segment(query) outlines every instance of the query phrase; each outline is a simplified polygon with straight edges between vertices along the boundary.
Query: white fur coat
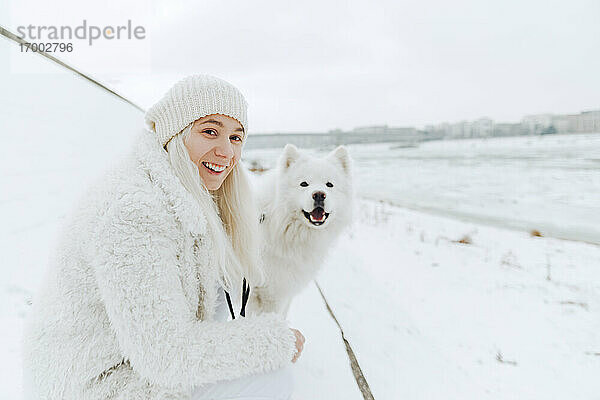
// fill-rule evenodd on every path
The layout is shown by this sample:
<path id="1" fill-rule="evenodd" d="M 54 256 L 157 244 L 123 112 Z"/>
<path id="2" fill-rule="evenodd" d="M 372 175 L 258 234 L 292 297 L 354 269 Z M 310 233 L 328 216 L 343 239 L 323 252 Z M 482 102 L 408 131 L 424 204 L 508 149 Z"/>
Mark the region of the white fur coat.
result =
<path id="1" fill-rule="evenodd" d="M 166 153 L 152 134 L 144 132 L 136 143 L 135 151 L 112 170 L 88 192 L 65 228 L 61 243 L 28 316 L 23 340 L 24 390 L 26 399 L 96 400 L 186 399 L 195 386 L 275 369 L 290 363 L 295 351 L 295 337 L 284 319 L 272 313 L 225 322 L 213 320 L 217 297 L 217 267 L 211 259 L 211 242 L 203 212 L 172 171 Z"/>

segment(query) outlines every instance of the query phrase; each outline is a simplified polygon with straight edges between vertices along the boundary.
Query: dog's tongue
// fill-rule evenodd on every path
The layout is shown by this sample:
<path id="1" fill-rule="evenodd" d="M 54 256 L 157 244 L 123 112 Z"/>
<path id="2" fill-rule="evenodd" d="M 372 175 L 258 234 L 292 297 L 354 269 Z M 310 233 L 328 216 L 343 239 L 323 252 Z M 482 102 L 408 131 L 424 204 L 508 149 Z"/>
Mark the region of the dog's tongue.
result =
<path id="1" fill-rule="evenodd" d="M 315 220 L 319 221 L 323 219 L 324 215 L 324 209 L 320 207 L 318 207 L 314 209 L 310 214 L 313 220 Z"/>

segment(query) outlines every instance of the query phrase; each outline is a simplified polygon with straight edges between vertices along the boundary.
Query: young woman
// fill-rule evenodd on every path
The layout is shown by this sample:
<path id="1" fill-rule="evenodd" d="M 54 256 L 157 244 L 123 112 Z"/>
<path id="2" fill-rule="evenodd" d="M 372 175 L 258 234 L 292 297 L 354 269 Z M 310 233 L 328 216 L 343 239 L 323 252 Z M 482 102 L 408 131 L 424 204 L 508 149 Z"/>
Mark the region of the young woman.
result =
<path id="1" fill-rule="evenodd" d="M 64 400 L 219 399 L 288 399 L 291 393 L 290 361 L 296 362 L 303 348 L 304 337 L 274 313 L 245 318 L 239 315 L 238 293 L 244 292 L 241 282 L 245 279 L 253 285 L 261 285 L 263 277 L 258 262 L 256 235 L 257 216 L 254 209 L 247 179 L 239 162 L 247 133 L 246 100 L 235 87 L 215 77 L 195 75 L 178 82 L 145 115 L 150 132 L 141 134 L 131 155 L 113 169 L 88 192 L 64 231 L 59 249 L 29 314 L 24 335 L 24 386 L 26 399 Z M 236 306 L 230 310 L 235 318 L 228 322 L 229 309 L 224 300 L 230 294 Z"/>

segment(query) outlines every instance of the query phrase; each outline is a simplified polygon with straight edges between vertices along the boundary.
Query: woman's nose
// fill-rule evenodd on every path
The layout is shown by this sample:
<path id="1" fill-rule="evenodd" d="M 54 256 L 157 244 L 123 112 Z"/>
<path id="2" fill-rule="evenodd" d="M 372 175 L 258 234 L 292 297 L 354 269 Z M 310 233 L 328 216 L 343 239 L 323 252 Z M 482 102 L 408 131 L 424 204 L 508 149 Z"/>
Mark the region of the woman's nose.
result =
<path id="1" fill-rule="evenodd" d="M 229 139 L 225 140 L 227 141 L 221 141 L 217 146 L 215 149 L 215 153 L 216 155 L 221 157 L 225 157 L 229 159 L 233 158 L 234 154 L 233 144 L 230 143 Z"/>

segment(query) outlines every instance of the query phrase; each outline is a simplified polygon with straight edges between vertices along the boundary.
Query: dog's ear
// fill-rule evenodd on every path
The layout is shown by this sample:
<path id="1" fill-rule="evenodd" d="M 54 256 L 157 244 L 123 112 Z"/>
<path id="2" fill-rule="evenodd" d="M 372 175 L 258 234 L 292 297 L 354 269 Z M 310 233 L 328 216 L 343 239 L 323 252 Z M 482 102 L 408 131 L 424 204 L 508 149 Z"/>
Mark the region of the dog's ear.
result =
<path id="1" fill-rule="evenodd" d="M 292 144 L 286 144 L 286 145 L 280 158 L 280 165 L 283 171 L 287 169 L 300 157 L 299 149 Z"/>
<path id="2" fill-rule="evenodd" d="M 348 151 L 346 147 L 342 145 L 340 145 L 329 154 L 328 157 L 337 161 L 341 166 L 344 172 L 348 174 L 350 170 L 350 166 L 351 160 Z"/>

